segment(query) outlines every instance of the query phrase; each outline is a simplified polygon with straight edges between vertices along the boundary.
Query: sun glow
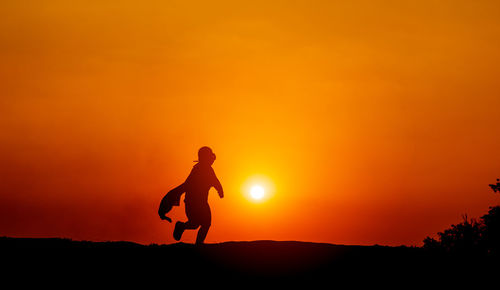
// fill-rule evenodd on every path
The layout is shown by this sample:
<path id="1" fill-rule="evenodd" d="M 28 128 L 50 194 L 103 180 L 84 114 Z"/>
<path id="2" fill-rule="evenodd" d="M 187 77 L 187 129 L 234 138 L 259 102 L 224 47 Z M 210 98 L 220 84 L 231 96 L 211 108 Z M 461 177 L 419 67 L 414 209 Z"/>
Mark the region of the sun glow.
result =
<path id="1" fill-rule="evenodd" d="M 265 191 L 263 187 L 259 185 L 255 185 L 251 187 L 250 191 L 250 195 L 253 199 L 257 200 L 261 200 L 265 195 Z"/>
<path id="2" fill-rule="evenodd" d="M 260 203 L 269 200 L 274 194 L 275 189 L 274 188 L 274 184 L 269 177 L 262 175 L 255 175 L 248 178 L 244 183 L 242 187 L 242 192 L 245 197 L 250 201 Z"/>

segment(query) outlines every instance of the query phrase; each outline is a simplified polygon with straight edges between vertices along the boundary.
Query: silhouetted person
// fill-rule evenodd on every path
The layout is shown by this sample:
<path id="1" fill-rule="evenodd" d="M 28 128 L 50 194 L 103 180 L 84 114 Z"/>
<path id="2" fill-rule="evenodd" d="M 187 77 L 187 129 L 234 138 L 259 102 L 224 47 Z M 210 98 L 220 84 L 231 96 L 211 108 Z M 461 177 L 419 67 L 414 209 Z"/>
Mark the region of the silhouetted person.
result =
<path id="1" fill-rule="evenodd" d="M 205 146 L 199 149 L 198 154 L 198 162 L 194 167 L 184 183 L 170 191 L 163 199 L 160 205 L 159 214 L 161 218 L 171 221 L 165 214 L 175 205 L 179 205 L 181 195 L 185 192 L 186 194 L 184 201 L 185 203 L 185 210 L 188 221 L 184 222 L 178 221 L 175 225 L 173 236 L 176 241 L 180 240 L 185 229 L 196 229 L 200 227 L 197 235 L 196 244 L 201 244 L 203 243 L 211 225 L 211 211 L 208 202 L 208 197 L 209 191 L 212 186 L 216 188 L 220 197 L 224 198 L 223 189 L 211 165 L 215 162 L 216 157 L 210 148 Z"/>

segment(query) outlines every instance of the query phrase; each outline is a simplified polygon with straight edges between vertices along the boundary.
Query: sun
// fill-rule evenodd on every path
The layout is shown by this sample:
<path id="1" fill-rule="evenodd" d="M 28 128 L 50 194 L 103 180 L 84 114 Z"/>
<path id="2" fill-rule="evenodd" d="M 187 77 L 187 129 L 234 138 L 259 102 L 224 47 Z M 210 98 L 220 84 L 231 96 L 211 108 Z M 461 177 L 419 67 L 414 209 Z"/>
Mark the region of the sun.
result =
<path id="1" fill-rule="evenodd" d="M 275 188 L 274 183 L 271 178 L 265 175 L 261 174 L 256 174 L 247 178 L 243 183 L 241 188 L 241 192 L 246 199 L 254 203 L 259 204 L 263 203 L 271 199 L 275 194 Z"/>
<path id="2" fill-rule="evenodd" d="M 255 200 L 261 200 L 265 195 L 265 191 L 263 187 L 259 185 L 253 185 L 250 190 L 250 196 Z"/>

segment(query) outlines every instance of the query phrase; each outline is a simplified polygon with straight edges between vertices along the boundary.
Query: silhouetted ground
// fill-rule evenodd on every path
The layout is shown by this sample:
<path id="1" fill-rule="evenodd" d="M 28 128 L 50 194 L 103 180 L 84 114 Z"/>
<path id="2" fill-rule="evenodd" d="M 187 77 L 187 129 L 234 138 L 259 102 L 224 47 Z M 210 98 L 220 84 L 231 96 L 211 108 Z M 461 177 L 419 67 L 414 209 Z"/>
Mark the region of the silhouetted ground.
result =
<path id="1" fill-rule="evenodd" d="M 471 257 L 465 258 L 440 255 L 415 247 L 352 246 L 286 241 L 229 242 L 199 246 L 181 243 L 166 245 L 145 245 L 129 242 L 98 242 L 74 241 L 67 239 L 35 239 L 2 237 L 0 241 L 4 277 L 25 276 L 17 281 L 21 283 L 35 280 L 47 282 L 51 285 L 68 286 L 74 285 L 101 286 L 135 285 L 167 288 L 175 284 L 182 284 L 189 288 L 200 283 L 205 283 L 213 286 L 222 285 L 240 287 L 271 281 L 284 285 L 292 285 L 296 282 L 319 283 L 334 283 L 347 282 L 351 285 L 360 284 L 378 285 L 394 284 L 398 281 L 406 281 L 404 285 L 416 284 L 435 285 L 437 281 L 455 283 L 477 273 L 484 274 L 483 281 L 491 267 L 485 259 Z"/>

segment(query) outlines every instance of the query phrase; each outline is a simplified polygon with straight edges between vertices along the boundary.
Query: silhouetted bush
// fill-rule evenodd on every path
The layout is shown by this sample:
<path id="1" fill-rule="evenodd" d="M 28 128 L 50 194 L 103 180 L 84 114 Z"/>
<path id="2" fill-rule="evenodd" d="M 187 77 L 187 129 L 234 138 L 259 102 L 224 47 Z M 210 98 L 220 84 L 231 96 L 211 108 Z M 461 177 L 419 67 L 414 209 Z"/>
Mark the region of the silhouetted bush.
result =
<path id="1" fill-rule="evenodd" d="M 482 239 L 484 246 L 487 250 L 489 254 L 500 256 L 500 205 L 495 207 L 491 207 L 488 213 L 481 218 L 483 226 L 482 227 Z"/>
<path id="2" fill-rule="evenodd" d="M 469 220 L 467 215 L 463 216 L 463 222 L 452 226 L 444 231 L 438 233 L 438 240 L 427 236 L 424 240 L 424 248 L 435 251 L 440 251 L 451 254 L 466 255 L 471 255 L 475 256 L 480 255 L 496 256 L 500 255 L 500 206 L 490 207 L 487 214 L 481 217 L 479 221 L 473 219 Z M 500 191 L 500 184 L 498 183 L 490 186 L 495 192 Z"/>
<path id="3" fill-rule="evenodd" d="M 485 253 L 485 248 L 483 244 L 483 240 L 484 224 L 473 219 L 469 220 L 466 215 L 463 222 L 456 225 L 452 225 L 450 228 L 438 233 L 438 240 L 428 237 L 424 241 L 424 248 L 436 250 L 441 250 L 448 253 L 455 254 L 470 254 L 472 255 Z"/>

